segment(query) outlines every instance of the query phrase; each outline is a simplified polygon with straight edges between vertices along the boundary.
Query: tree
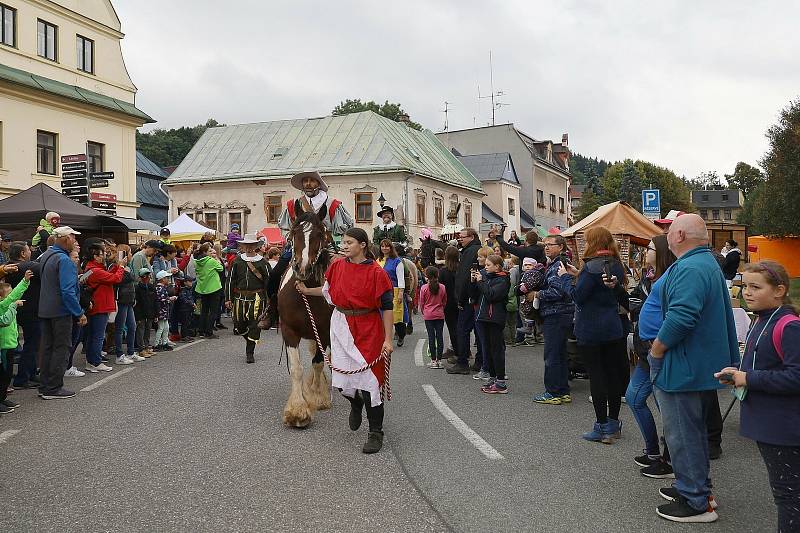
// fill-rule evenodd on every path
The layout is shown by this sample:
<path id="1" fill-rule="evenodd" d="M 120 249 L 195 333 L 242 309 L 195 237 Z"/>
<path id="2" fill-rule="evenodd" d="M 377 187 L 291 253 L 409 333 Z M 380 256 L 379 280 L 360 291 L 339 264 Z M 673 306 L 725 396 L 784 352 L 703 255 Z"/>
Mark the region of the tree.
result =
<path id="1" fill-rule="evenodd" d="M 156 129 L 147 133 L 137 131 L 136 136 L 137 150 L 141 151 L 145 156 L 161 167 L 173 166 L 179 164 L 206 130 L 213 127 L 225 126 L 210 118 L 203 124 L 192 127 L 183 127 L 175 129 Z"/>
<path id="2" fill-rule="evenodd" d="M 695 178 L 694 179 L 684 180 L 687 186 L 692 190 L 723 190 L 724 188 L 716 171 L 708 171 L 702 173 Z"/>
<path id="3" fill-rule="evenodd" d="M 725 178 L 730 188 L 741 190 L 746 200 L 750 194 L 766 180 L 763 174 L 758 168 L 743 162 L 740 162 L 736 164 L 733 174 L 726 174 Z"/>
<path id="4" fill-rule="evenodd" d="M 570 171 L 573 177 L 573 183 L 578 185 L 587 184 L 591 176 L 603 176 L 610 163 L 596 157 L 590 158 L 577 153 L 571 153 L 569 164 Z"/>
<path id="5" fill-rule="evenodd" d="M 579 221 L 591 214 L 604 203 L 599 196 L 594 193 L 591 189 L 587 188 L 582 194 L 580 203 L 575 213 L 575 222 Z"/>
<path id="6" fill-rule="evenodd" d="M 661 198 L 661 210 L 663 215 L 672 209 L 686 212 L 696 212 L 695 208 L 691 202 L 690 192 L 685 182 L 670 170 L 645 161 L 637 160 L 633 164 L 636 168 L 640 177 L 640 183 L 645 185 L 649 188 L 659 189 Z M 599 196 L 601 204 L 609 203 L 619 199 L 625 162 L 610 165 L 601 181 L 602 192 Z M 638 210 L 641 206 L 641 190 L 639 190 L 636 200 L 633 204 Z"/>
<path id="7" fill-rule="evenodd" d="M 737 216 L 736 222 L 747 226 L 747 231 L 748 235 L 757 235 L 766 233 L 763 228 L 759 226 L 755 216 L 755 212 L 756 205 L 760 203 L 760 198 L 764 193 L 767 186 L 766 181 L 764 181 L 751 191 L 745 200 L 742 209 Z"/>
<path id="8" fill-rule="evenodd" d="M 800 235 L 800 219 L 797 215 L 797 207 L 800 203 L 800 99 L 791 102 L 781 111 L 778 123 L 769 128 L 766 135 L 771 146 L 759 163 L 766 173 L 766 184 L 761 189 L 757 200 L 753 206 L 753 219 L 755 226 L 761 228 L 765 234 L 777 236 Z"/>
<path id="9" fill-rule="evenodd" d="M 623 168 L 619 191 L 618 199 L 627 203 L 639 210 L 641 209 L 641 197 L 642 185 L 640 173 L 632 160 L 628 159 L 623 162 Z"/>
<path id="10" fill-rule="evenodd" d="M 347 99 L 335 107 L 332 111 L 332 116 L 338 116 L 367 111 L 372 111 L 384 117 L 397 122 L 404 122 L 410 127 L 417 130 L 423 130 L 421 125 L 408 119 L 409 115 L 404 111 L 399 103 L 391 103 L 387 100 L 382 106 L 373 101 L 363 102 L 359 99 Z"/>

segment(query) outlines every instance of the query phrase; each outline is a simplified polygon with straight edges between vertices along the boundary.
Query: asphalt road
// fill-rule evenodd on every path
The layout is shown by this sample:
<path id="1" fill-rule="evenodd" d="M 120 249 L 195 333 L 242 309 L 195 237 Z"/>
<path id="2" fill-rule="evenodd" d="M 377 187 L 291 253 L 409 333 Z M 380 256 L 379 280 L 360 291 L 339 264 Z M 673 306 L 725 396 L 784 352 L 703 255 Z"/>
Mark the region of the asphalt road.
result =
<path id="1" fill-rule="evenodd" d="M 416 365 L 414 351 L 425 328 L 417 316 L 417 330 L 395 354 L 392 366 L 393 400 L 386 405 L 386 446 L 382 452 L 368 457 L 360 452 L 367 429 L 352 433 L 347 427 L 348 404 L 335 393 L 333 410 L 319 413 L 308 430 L 284 428 L 280 420 L 289 385 L 284 359 L 279 363 L 280 338 L 274 330 L 265 335 L 253 365 L 245 365 L 242 340 L 223 331 L 220 339 L 200 342 L 133 366 L 117 367 L 109 374 L 67 379 L 67 386 L 76 390 L 99 383 L 71 400 L 42 401 L 31 391 L 15 391 L 10 397 L 24 405 L 14 413 L 0 417 L 0 521 L 6 531 L 69 532 L 122 531 L 493 531 L 676 531 L 685 527 L 658 519 L 653 509 L 663 502 L 656 491 L 667 483 L 642 477 L 632 459 L 641 452 L 642 440 L 628 409 L 623 407 L 623 438 L 611 446 L 585 442 L 579 436 L 591 426 L 594 414 L 587 400 L 589 382 L 573 381 L 573 405 L 538 406 L 529 399 L 542 388 L 542 348 L 508 348 L 509 395 L 482 395 L 477 381 Z M 774 510 L 764 467 L 753 443 L 738 436 L 738 411 L 735 407 L 725 426 L 722 458 L 711 465 L 720 518 L 716 524 L 697 526 L 705 531 L 775 530 Z M 470 441 L 433 405 L 432 390 L 461 421 Z M 721 394 L 723 409 L 730 396 Z"/>

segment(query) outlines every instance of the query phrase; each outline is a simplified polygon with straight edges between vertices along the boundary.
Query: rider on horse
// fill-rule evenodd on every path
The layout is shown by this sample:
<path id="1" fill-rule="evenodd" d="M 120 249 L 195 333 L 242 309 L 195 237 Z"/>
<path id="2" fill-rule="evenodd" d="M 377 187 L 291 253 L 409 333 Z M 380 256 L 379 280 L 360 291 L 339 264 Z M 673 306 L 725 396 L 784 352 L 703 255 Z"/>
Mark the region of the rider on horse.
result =
<path id="1" fill-rule="evenodd" d="M 298 173 L 291 178 L 291 185 L 303 193 L 299 198 L 288 201 L 284 210 L 278 220 L 278 226 L 284 233 L 288 233 L 297 218 L 307 212 L 315 212 L 329 232 L 329 239 L 328 246 L 332 253 L 336 252 L 335 237 L 340 237 L 355 224 L 352 217 L 347 211 L 340 200 L 331 198 L 327 194 L 328 186 L 317 171 Z M 266 326 L 270 327 L 277 321 L 277 295 L 280 282 L 291 258 L 289 241 L 287 248 L 271 273 L 267 291 L 269 299 L 266 311 Z"/>

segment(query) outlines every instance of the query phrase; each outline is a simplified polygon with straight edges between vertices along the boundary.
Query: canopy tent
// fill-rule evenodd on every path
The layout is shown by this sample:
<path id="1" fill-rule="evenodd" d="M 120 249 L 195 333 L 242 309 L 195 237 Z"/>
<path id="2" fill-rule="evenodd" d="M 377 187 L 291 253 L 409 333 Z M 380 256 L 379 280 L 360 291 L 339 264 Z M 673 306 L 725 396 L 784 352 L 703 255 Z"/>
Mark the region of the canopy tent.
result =
<path id="1" fill-rule="evenodd" d="M 82 231 L 89 231 L 101 235 L 115 235 L 129 232 L 127 226 L 121 221 L 70 199 L 47 185 L 39 183 L 10 197 L 0 200 L 0 228 L 6 229 L 10 233 L 21 240 L 30 240 L 41 220 L 47 212 L 53 211 L 59 214 L 61 218 L 61 225 L 69 226 Z"/>
<path id="2" fill-rule="evenodd" d="M 170 230 L 170 240 L 179 242 L 186 241 L 199 241 L 205 233 L 210 232 L 216 234 L 215 231 L 200 224 L 184 213 L 165 227 Z"/>
<path id="3" fill-rule="evenodd" d="M 274 227 L 265 227 L 256 234 L 259 236 L 263 236 L 266 240 L 268 245 L 276 245 L 281 246 L 285 244 L 285 240 L 281 232 L 280 228 Z"/>
<path id="4" fill-rule="evenodd" d="M 775 261 L 783 265 L 786 269 L 790 277 L 800 277 L 800 237 L 770 238 L 760 235 L 748 237 L 749 262 L 756 262 L 767 259 Z M 740 249 L 744 250 L 740 244 Z"/>

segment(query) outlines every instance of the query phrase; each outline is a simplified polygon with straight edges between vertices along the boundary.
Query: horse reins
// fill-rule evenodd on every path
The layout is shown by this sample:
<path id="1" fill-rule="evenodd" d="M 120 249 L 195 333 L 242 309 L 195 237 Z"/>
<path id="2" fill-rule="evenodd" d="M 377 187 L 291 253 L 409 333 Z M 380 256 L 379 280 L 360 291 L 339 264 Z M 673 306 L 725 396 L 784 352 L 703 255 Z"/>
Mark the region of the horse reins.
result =
<path id="1" fill-rule="evenodd" d="M 352 375 L 364 372 L 371 369 L 381 361 L 384 366 L 384 379 L 381 388 L 381 401 L 387 401 L 391 400 L 391 389 L 389 379 L 391 360 L 391 354 L 387 354 L 383 352 L 373 361 L 357 369 L 351 370 L 346 370 L 335 367 L 323 346 L 318 331 L 317 326 L 306 295 L 301 292 L 301 296 L 311 323 L 317 346 L 320 351 L 323 355 L 325 363 L 332 371 L 345 375 Z"/>

